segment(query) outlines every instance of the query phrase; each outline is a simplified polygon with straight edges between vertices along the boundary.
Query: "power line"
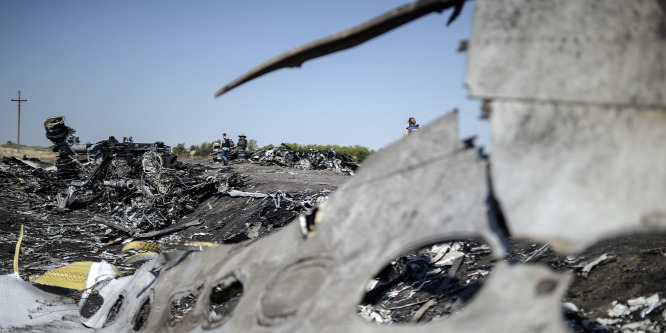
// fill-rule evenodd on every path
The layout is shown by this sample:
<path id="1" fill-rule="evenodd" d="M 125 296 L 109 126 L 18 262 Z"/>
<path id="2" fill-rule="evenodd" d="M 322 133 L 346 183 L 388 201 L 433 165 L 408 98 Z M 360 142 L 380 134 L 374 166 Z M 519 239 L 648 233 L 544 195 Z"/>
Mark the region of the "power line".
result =
<path id="1" fill-rule="evenodd" d="M 17 135 L 17 144 L 18 146 L 17 151 L 20 152 L 20 108 L 21 102 L 27 102 L 27 99 L 22 100 L 21 97 L 21 93 L 19 89 L 18 94 L 18 99 L 13 99 L 10 101 L 14 101 L 18 102 L 18 116 Z"/>

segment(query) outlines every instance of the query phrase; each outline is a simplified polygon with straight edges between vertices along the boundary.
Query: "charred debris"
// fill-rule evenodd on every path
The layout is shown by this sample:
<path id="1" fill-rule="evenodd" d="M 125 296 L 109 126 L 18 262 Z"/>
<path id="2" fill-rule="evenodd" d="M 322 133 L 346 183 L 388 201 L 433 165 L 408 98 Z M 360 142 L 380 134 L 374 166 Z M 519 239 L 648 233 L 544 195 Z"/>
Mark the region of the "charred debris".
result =
<path id="1" fill-rule="evenodd" d="M 2 187 L 0 214 L 6 216 L 20 216 L 12 225 L 30 222 L 46 239 L 25 240 L 33 245 L 35 260 L 20 265 L 29 271 L 40 272 L 80 259 L 63 249 L 63 244 L 81 244 L 82 257 L 94 260 L 104 259 L 119 264 L 119 254 L 104 251 L 105 247 L 136 239 L 177 241 L 182 240 L 176 233 L 190 227 L 204 224 L 206 216 L 192 214 L 206 199 L 226 197 L 247 197 L 246 207 L 251 201 L 258 210 L 245 216 L 248 222 L 237 226 L 228 225 L 227 221 L 217 223 L 219 237 L 207 237 L 195 234 L 186 240 L 204 240 L 223 243 L 233 243 L 257 237 L 275 231 L 326 198 L 331 190 L 286 192 L 276 189 L 267 193 L 245 192 L 248 175 L 238 172 L 232 168 L 211 168 L 203 164 L 192 164 L 179 161 L 169 146 L 160 141 L 149 143 L 120 142 L 113 137 L 93 144 L 71 145 L 66 144 L 67 129 L 62 116 L 47 118 L 44 122 L 47 137 L 51 140 L 58 155 L 56 165 L 33 159 L 3 158 L 0 162 L 0 183 Z M 286 148 L 259 152 L 267 157 L 255 159 L 236 153 L 234 163 L 258 163 L 294 166 L 308 156 L 285 152 Z M 354 159 L 345 155 L 327 152 L 334 159 L 327 165 L 342 165 L 341 159 L 347 162 Z M 9 270 L 11 263 L 3 263 L 3 271 Z M 357 167 L 346 162 L 345 167 Z M 8 246 L 4 251 L 14 251 Z M 5 239 L 8 244 L 16 241 Z M 56 259 L 57 253 L 65 254 Z"/>
<path id="2" fill-rule="evenodd" d="M 266 193 L 250 192 L 245 177 L 229 168 L 208 168 L 204 165 L 179 162 L 168 146 L 161 143 L 139 143 L 119 142 L 113 138 L 96 143 L 71 147 L 64 144 L 64 121 L 61 116 L 45 120 L 46 132 L 60 154 L 56 165 L 28 159 L 4 158 L 0 163 L 0 181 L 3 187 L 0 214 L 8 214 L 4 207 L 12 207 L 26 224 L 38 229 L 43 239 L 26 237 L 23 248 L 21 268 L 24 274 L 49 272 L 82 259 L 113 263 L 125 276 L 138 268 L 132 261 L 123 261 L 120 246 L 138 240 L 155 242 L 161 251 L 191 251 L 220 243 L 236 243 L 261 237 L 280 229 L 326 199 L 331 191 L 287 193 L 277 190 Z M 368 321 L 383 325 L 395 325 L 442 320 L 456 315 L 484 286 L 498 264 L 488 245 L 474 239 L 435 244 L 411 251 L 392 260 L 367 284 L 365 297 L 358 303 L 357 314 Z M 608 266 L 621 266 L 623 270 L 634 269 L 651 261 L 664 259 L 663 248 L 655 239 L 655 251 L 640 253 L 640 258 L 625 262 L 612 253 L 585 253 L 579 256 L 558 256 L 545 244 L 518 241 L 511 247 L 515 250 L 503 260 L 512 263 L 543 262 L 555 270 L 573 272 L 577 277 L 564 300 L 562 314 L 574 332 L 634 330 L 659 333 L 665 317 L 663 293 L 648 287 L 641 289 L 639 296 L 616 295 L 603 306 L 593 309 L 585 298 L 592 287 L 586 282 L 589 276 L 606 273 Z M 301 168 L 320 168 L 341 170 L 338 166 L 355 168 L 354 161 L 332 151 L 301 153 L 284 146 L 244 155 L 238 151 L 233 163 L 255 163 Z M 203 226 L 205 217 L 193 213 L 204 201 L 215 196 L 243 197 L 246 208 L 257 210 L 231 219 L 244 221 L 236 223 L 224 217 L 202 232 L 191 232 L 184 238 L 181 232 L 191 227 Z M 188 295 L 171 303 L 172 320 L 177 321 L 193 309 L 196 299 L 195 295 Z M 83 318 L 99 309 L 93 293 L 78 309 Z M 14 234 L 5 234 L 3 252 L 13 252 Z M 234 308 L 232 302 L 240 299 L 242 291 L 215 306 Z M 84 298 L 79 294 L 71 294 L 76 301 Z M 8 272 L 10 267 L 4 262 L 1 270 Z M 155 258 L 149 252 L 143 259 Z"/>
<path id="3" fill-rule="evenodd" d="M 59 192 L 55 195 L 55 208 L 60 210 L 86 208 L 95 212 L 105 212 L 113 218 L 103 223 L 121 231 L 147 231 L 169 227 L 185 215 L 192 212 L 203 201 L 213 195 L 243 186 L 243 182 L 239 174 L 220 174 L 208 175 L 202 166 L 182 163 L 177 160 L 177 156 L 171 152 L 171 148 L 160 141 L 148 143 L 119 142 L 114 137 L 92 144 L 68 146 L 65 141 L 67 130 L 64 124 L 64 117 L 52 117 L 45 120 L 46 135 L 53 143 L 58 155 L 56 164 L 57 178 L 50 181 Z"/>

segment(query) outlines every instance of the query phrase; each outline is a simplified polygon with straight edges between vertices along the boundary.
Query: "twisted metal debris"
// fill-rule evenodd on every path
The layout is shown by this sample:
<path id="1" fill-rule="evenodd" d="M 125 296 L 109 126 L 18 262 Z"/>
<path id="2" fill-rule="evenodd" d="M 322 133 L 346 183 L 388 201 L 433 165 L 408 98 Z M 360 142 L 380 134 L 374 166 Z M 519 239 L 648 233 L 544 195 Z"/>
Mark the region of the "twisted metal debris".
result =
<path id="1" fill-rule="evenodd" d="M 323 150 L 312 149 L 308 152 L 298 151 L 294 150 L 286 144 L 283 144 L 279 147 L 253 152 L 249 158 L 249 162 L 265 165 L 274 164 L 287 167 L 304 170 L 333 170 L 351 173 L 358 168 L 359 164 L 358 160 L 354 157 L 348 154 L 336 152 L 334 148 L 327 148 Z"/>

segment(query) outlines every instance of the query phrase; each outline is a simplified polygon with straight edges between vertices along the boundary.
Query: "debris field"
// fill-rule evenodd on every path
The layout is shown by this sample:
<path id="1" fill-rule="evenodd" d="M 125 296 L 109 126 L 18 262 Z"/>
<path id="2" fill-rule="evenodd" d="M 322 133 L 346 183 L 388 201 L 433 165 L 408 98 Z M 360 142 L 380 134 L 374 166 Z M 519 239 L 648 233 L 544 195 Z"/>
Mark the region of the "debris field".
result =
<path id="1" fill-rule="evenodd" d="M 120 158 L 112 161 L 102 183 L 95 191 L 72 188 L 70 180 L 63 180 L 50 164 L 34 160 L 4 158 L 0 163 L 0 240 L 0 274 L 10 274 L 21 225 L 25 228 L 18 264 L 20 275 L 24 280 L 74 262 L 103 260 L 116 266 L 123 275 L 131 275 L 142 262 L 127 263 L 120 249 L 129 242 L 139 240 L 160 244 L 166 249 L 197 242 L 231 244 L 262 237 L 277 231 L 323 201 L 351 176 L 339 168 L 328 170 L 304 169 L 300 163 L 291 163 L 290 169 L 279 163 L 249 163 L 237 159 L 229 167 L 207 161 L 196 163 L 179 163 L 177 168 L 133 168 Z M 569 271 L 576 276 L 563 301 L 562 314 L 573 331 L 628 332 L 662 332 L 666 327 L 666 242 L 661 234 L 623 236 L 602 242 L 577 256 L 559 256 L 548 245 L 525 240 L 512 240 L 513 251 L 503 260 L 515 264 L 540 263 L 558 271 Z M 359 316 L 379 325 L 397 325 L 447 319 L 463 309 L 491 276 L 497 260 L 492 257 L 488 246 L 476 240 L 461 240 L 431 245 L 405 253 L 389 263 L 368 283 L 367 292 L 357 309 Z M 186 297 L 172 304 L 174 320 L 188 312 L 193 300 Z M 84 173 L 94 172 L 95 162 L 83 167 Z M 81 294 L 71 290 L 69 296 L 78 300 Z M 123 179 L 137 179 L 141 181 L 120 184 Z M 263 156 L 281 154 L 262 152 Z"/>

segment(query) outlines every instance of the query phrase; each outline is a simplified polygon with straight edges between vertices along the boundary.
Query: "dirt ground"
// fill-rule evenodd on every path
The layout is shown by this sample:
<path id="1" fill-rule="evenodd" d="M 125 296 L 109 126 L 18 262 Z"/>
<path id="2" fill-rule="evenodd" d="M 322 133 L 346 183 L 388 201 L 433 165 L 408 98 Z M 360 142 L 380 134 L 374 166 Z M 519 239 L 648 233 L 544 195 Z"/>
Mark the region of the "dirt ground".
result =
<path id="1" fill-rule="evenodd" d="M 506 260 L 516 262 L 524 260 L 528 255 L 535 254 L 529 263 L 541 263 L 559 271 L 571 271 L 576 275 L 563 301 L 573 303 L 579 311 L 562 311 L 573 331 L 628 331 L 624 324 L 648 321 L 641 326 L 644 332 L 666 331 L 666 305 L 662 302 L 642 318 L 637 310 L 612 319 L 616 321 L 602 324 L 596 318 L 610 318 L 608 311 L 613 308 L 613 301 L 625 304 L 632 299 L 658 294 L 661 301 L 666 297 L 666 238 L 663 234 L 624 236 L 604 241 L 574 257 L 566 257 L 555 254 L 546 246 L 527 240 L 512 240 L 515 249 Z M 122 244 L 129 237 L 94 221 L 95 217 L 111 218 L 85 209 L 61 212 L 44 208 L 53 197 L 47 190 L 16 192 L 21 188 L 20 181 L 6 178 L 0 191 L 0 274 L 11 273 L 16 244 L 21 225 L 26 228 L 19 260 L 20 273 L 23 278 L 76 261 L 97 261 L 104 259 L 123 270 L 132 271 L 132 267 L 124 265 L 120 255 Z M 278 209 L 272 200 L 214 195 L 203 202 L 191 213 L 182 218 L 178 225 L 198 220 L 202 223 L 152 241 L 204 241 L 220 243 L 233 243 L 275 232 L 302 213 L 304 208 L 285 199 Z M 353 176 L 340 172 L 324 170 L 300 170 L 246 163 L 224 166 L 200 160 L 184 161 L 202 164 L 211 174 L 239 173 L 245 184 L 241 191 L 268 193 L 282 192 L 286 198 L 315 201 L 326 197 Z M 581 275 L 581 266 L 604 254 L 613 258 L 594 267 L 586 278 Z M 478 266 L 485 263 L 479 261 L 473 264 Z"/>

